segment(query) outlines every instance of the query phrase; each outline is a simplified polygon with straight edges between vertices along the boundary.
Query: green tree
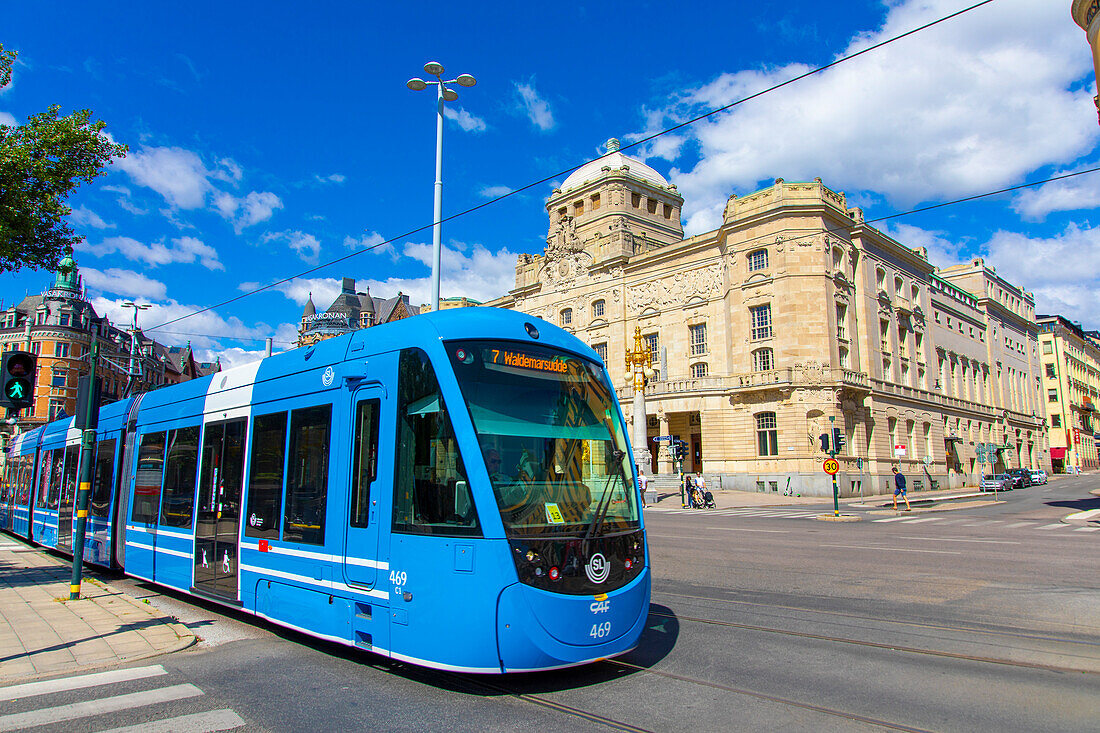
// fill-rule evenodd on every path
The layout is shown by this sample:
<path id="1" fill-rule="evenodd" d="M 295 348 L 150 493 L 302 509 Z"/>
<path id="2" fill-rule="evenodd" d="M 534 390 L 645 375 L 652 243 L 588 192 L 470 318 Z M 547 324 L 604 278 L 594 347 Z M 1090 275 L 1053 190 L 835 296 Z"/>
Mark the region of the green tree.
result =
<path id="1" fill-rule="evenodd" d="M 65 250 L 83 240 L 67 223 L 66 218 L 73 211 L 64 203 L 76 187 L 101 175 L 114 158 L 126 156 L 127 146 L 112 142 L 102 131 L 106 122 L 91 120 L 92 110 L 81 110 L 60 117 L 60 105 L 53 105 L 47 111 L 29 117 L 26 124 L 14 126 L 0 125 L 0 272 L 17 270 L 23 267 L 55 269 Z M 17 52 L 7 52 L 0 43 L 0 90 L 10 83 Z"/>

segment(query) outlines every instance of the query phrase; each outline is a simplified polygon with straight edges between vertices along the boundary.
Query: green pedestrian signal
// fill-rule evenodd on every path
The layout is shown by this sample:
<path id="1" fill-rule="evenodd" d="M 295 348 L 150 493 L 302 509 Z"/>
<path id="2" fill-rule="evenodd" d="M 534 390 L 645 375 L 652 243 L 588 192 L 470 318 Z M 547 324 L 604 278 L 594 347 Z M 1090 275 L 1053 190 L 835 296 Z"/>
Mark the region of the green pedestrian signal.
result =
<path id="1" fill-rule="evenodd" d="M 5 406 L 15 410 L 33 406 L 33 391 L 36 368 L 36 358 L 32 353 L 16 351 L 3 354 L 3 367 L 0 371 L 0 406 Z"/>

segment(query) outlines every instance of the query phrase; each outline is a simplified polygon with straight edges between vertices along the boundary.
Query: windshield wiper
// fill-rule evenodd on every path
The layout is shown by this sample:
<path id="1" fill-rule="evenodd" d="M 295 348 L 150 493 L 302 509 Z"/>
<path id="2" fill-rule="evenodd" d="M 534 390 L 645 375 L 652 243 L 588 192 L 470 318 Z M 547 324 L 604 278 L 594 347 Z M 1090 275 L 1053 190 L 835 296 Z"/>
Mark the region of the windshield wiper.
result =
<path id="1" fill-rule="evenodd" d="M 615 473 L 609 473 L 593 516 L 583 538 L 587 542 L 599 529 L 610 506 L 610 499 L 611 493 L 607 490 Z M 624 480 L 624 490 L 627 482 L 622 466 L 622 460 L 626 455 L 624 451 L 614 450 L 611 455 L 618 468 L 618 473 Z"/>

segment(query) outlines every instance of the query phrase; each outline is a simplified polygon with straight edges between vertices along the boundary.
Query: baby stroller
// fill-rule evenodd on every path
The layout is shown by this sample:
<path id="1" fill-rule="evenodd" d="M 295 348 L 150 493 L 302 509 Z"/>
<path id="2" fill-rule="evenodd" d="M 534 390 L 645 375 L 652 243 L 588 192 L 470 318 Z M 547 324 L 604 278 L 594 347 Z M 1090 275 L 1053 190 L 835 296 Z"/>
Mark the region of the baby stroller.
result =
<path id="1" fill-rule="evenodd" d="M 717 508 L 712 494 L 709 490 L 701 490 L 695 487 L 692 491 L 691 501 L 694 508 Z"/>

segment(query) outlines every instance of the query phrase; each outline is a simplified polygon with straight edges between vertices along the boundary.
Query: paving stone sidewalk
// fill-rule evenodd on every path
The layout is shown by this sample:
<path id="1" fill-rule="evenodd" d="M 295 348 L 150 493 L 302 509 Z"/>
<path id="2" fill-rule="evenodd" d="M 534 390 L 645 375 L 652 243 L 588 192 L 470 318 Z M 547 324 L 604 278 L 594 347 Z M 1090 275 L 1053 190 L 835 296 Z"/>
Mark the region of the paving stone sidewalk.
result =
<path id="1" fill-rule="evenodd" d="M 184 625 L 93 577 L 85 575 L 79 601 L 68 601 L 71 570 L 71 562 L 4 534 L 0 534 L 0 686 L 37 677 L 117 665 L 183 649 L 194 643 L 196 637 Z"/>

